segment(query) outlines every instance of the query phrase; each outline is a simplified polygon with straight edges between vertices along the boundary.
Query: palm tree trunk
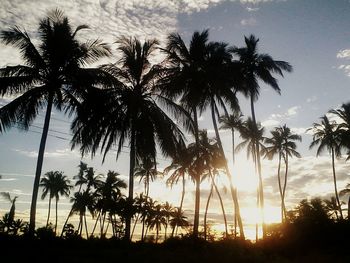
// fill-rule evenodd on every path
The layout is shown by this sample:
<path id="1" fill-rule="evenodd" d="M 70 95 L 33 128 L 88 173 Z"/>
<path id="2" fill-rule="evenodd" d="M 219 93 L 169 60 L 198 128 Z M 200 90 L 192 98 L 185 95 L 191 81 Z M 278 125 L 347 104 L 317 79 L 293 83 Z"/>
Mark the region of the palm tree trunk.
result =
<path id="1" fill-rule="evenodd" d="M 284 220 L 284 214 L 283 197 L 283 193 L 282 188 L 280 175 L 281 161 L 281 153 L 279 153 L 278 172 L 277 170 L 277 172 L 278 184 L 279 190 L 281 201 L 281 221 L 283 224 Z"/>
<path id="2" fill-rule="evenodd" d="M 232 176 L 228 167 L 227 161 L 225 161 L 225 168 L 226 174 L 229 180 L 231 195 L 234 205 L 234 211 L 236 216 L 237 214 L 237 219 L 240 230 L 240 237 L 241 239 L 245 239 L 244 231 L 243 226 L 242 220 L 241 218 L 239 204 L 237 194 L 237 189 L 233 186 L 232 177 Z M 226 160 L 225 154 L 224 151 L 219 133 L 216 120 L 215 113 L 216 115 L 215 108 L 215 103 L 216 102 L 212 101 L 211 106 L 211 110 L 212 120 L 216 136 L 216 139 L 221 152 L 223 156 L 224 160 Z"/>
<path id="3" fill-rule="evenodd" d="M 235 165 L 235 140 L 234 136 L 235 136 L 234 128 L 231 129 L 232 143 L 232 153 L 233 169 Z M 234 213 L 234 236 L 236 239 L 237 235 L 237 215 L 238 214 Z"/>
<path id="4" fill-rule="evenodd" d="M 131 232 L 131 236 L 130 239 L 132 240 L 136 226 L 139 218 L 139 215 L 137 216 L 135 221 Z"/>
<path id="5" fill-rule="evenodd" d="M 136 161 L 135 137 L 136 137 L 134 128 L 132 127 L 130 142 L 130 157 L 129 178 L 129 191 L 128 200 L 129 210 L 126 217 L 126 219 L 125 238 L 130 241 L 131 219 L 132 215 L 131 214 L 131 207 L 133 199 L 134 176 L 135 161 Z"/>
<path id="6" fill-rule="evenodd" d="M 285 205 L 285 196 L 287 183 L 289 163 L 288 160 L 288 155 L 286 152 L 285 163 L 285 175 L 283 188 L 282 197 L 282 206 L 284 215 L 284 219 L 287 220 L 287 211 Z"/>
<path id="7" fill-rule="evenodd" d="M 55 236 L 57 232 L 57 228 L 58 216 L 58 208 L 57 210 L 58 206 L 58 198 L 56 198 L 55 209 Z"/>
<path id="8" fill-rule="evenodd" d="M 33 190 L 31 204 L 30 216 L 29 231 L 29 235 L 33 235 L 35 230 L 36 210 L 37 199 L 39 188 L 39 184 L 41 175 L 44 156 L 46 142 L 48 133 L 51 115 L 53 100 L 53 96 L 50 92 L 49 96 L 47 106 L 44 123 L 39 149 L 36 170 L 35 177 L 33 186 Z"/>
<path id="9" fill-rule="evenodd" d="M 259 182 L 259 201 L 261 213 L 262 220 L 263 238 L 267 237 L 266 236 L 266 228 L 264 216 L 264 199 L 263 186 L 261 169 L 260 150 L 260 146 L 258 141 L 256 142 L 255 143 L 255 149 L 257 166 L 258 170 Z M 255 115 L 254 102 L 253 96 L 250 97 L 251 101 L 251 109 L 252 119 L 256 128 L 257 128 L 257 124 Z"/>
<path id="10" fill-rule="evenodd" d="M 341 204 L 339 198 L 337 187 L 336 177 L 335 168 L 335 156 L 334 149 L 333 147 L 331 148 L 332 162 L 333 178 L 334 182 L 335 196 L 337 201 L 338 207 L 340 214 L 340 218 L 343 219 L 342 209 L 341 208 Z"/>
<path id="11" fill-rule="evenodd" d="M 211 184 L 211 188 L 210 191 L 206 204 L 205 212 L 204 217 L 204 238 L 206 241 L 207 237 L 207 216 L 210 200 L 212 196 L 213 192 L 213 188 L 214 188 L 213 184 Z"/>
<path id="12" fill-rule="evenodd" d="M 67 224 L 69 219 L 73 212 L 73 211 L 72 207 L 67 217 L 62 229 L 62 230 L 60 235 L 61 239 L 64 233 L 64 230 Z"/>
<path id="13" fill-rule="evenodd" d="M 194 237 L 198 237 L 199 220 L 200 200 L 200 173 L 199 175 L 197 171 L 196 173 L 195 183 L 196 187 L 195 198 L 195 211 L 194 218 L 193 235 Z M 199 137 L 197 111 L 195 107 L 193 107 L 194 123 L 195 138 L 197 157 L 199 157 Z"/>
<path id="14" fill-rule="evenodd" d="M 349 195 L 348 204 L 348 220 L 350 220 L 350 197 Z"/>
<path id="15" fill-rule="evenodd" d="M 49 201 L 48 214 L 46 225 L 46 227 L 48 227 L 50 215 L 51 205 L 51 197 L 49 197 Z"/>
<path id="16" fill-rule="evenodd" d="M 95 230 L 97 226 L 97 224 L 99 220 L 101 213 L 101 211 L 99 211 L 98 215 L 95 222 L 91 235 L 92 237 L 94 234 Z"/>
<path id="17" fill-rule="evenodd" d="M 86 215 L 84 212 L 84 220 L 85 228 L 87 239 L 89 238 L 88 229 L 87 224 Z"/>
<path id="18" fill-rule="evenodd" d="M 220 191 L 219 191 L 214 179 L 213 175 L 211 174 L 210 174 L 213 186 L 214 186 L 215 190 L 216 194 L 217 193 L 220 203 L 223 215 L 224 220 L 225 232 L 227 238 L 228 235 L 228 228 L 226 215 L 223 201 L 221 196 Z"/>
<path id="19" fill-rule="evenodd" d="M 180 202 L 179 211 L 182 211 L 183 204 L 185 193 L 185 184 L 186 182 L 184 174 L 183 173 L 182 180 L 182 194 Z M 175 235 L 177 235 L 178 227 L 176 224 L 174 227 L 174 230 L 176 227 L 176 230 Z M 173 234 L 172 235 L 173 237 Z"/>
<path id="20" fill-rule="evenodd" d="M 174 224 L 173 228 L 172 226 L 172 230 L 171 237 L 175 236 L 174 235 L 175 229 L 176 228 L 176 224 Z M 349 199 L 349 201 L 350 201 L 350 200 Z"/>

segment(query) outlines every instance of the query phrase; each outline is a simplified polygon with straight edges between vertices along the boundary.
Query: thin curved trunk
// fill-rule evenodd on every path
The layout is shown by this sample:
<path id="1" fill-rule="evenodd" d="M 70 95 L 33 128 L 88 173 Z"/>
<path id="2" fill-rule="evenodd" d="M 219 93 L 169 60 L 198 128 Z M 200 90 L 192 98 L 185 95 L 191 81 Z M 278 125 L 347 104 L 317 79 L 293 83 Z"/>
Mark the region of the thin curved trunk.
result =
<path id="1" fill-rule="evenodd" d="M 87 224 L 86 215 L 84 212 L 84 220 L 85 228 L 87 239 L 89 238 L 88 229 Z"/>
<path id="2" fill-rule="evenodd" d="M 258 242 L 259 236 L 259 224 L 257 218 L 256 220 L 255 228 L 256 232 L 256 242 Z M 259 187 L 257 187 L 257 209 L 259 209 L 260 203 Z"/>
<path id="3" fill-rule="evenodd" d="M 99 211 L 98 215 L 95 222 L 91 235 L 92 236 L 93 236 L 97 226 L 97 224 L 99 220 L 101 213 L 101 211 Z"/>
<path id="4" fill-rule="evenodd" d="M 193 235 L 194 237 L 198 237 L 199 220 L 200 202 L 200 176 L 197 172 L 196 174 L 195 183 L 196 187 L 195 198 L 195 211 L 194 218 Z M 195 140 L 196 146 L 197 158 L 199 154 L 199 137 L 197 112 L 195 107 L 193 108 L 194 120 Z"/>
<path id="5" fill-rule="evenodd" d="M 212 183 L 218 196 L 220 203 L 223 215 L 224 220 L 225 230 L 226 238 L 228 235 L 228 228 L 226 215 L 224 206 L 222 198 L 217 186 L 214 179 L 213 175 L 211 175 L 211 177 Z"/>
<path id="6" fill-rule="evenodd" d="M 284 214 L 283 197 L 283 193 L 282 188 L 280 175 L 281 161 L 281 153 L 279 153 L 278 172 L 277 170 L 278 185 L 279 189 L 279 190 L 281 201 L 281 221 L 283 224 L 284 220 Z"/>
<path id="7" fill-rule="evenodd" d="M 50 215 L 51 207 L 51 199 L 53 198 L 49 197 L 49 201 L 48 214 L 46 225 L 47 228 L 49 224 Z"/>
<path id="8" fill-rule="evenodd" d="M 134 172 L 136 157 L 136 151 L 135 146 L 136 148 L 135 135 L 135 131 L 133 127 L 132 128 L 130 142 L 130 157 L 129 178 L 129 186 L 128 205 L 131 206 L 132 204 L 133 198 L 134 176 Z M 125 238 L 130 241 L 131 220 L 132 214 L 131 216 L 131 211 L 129 210 L 126 217 L 126 220 L 125 225 L 126 223 L 125 232 Z"/>
<path id="9" fill-rule="evenodd" d="M 211 187 L 209 195 L 207 200 L 206 205 L 204 216 L 204 239 L 207 240 L 207 216 L 210 200 L 213 194 L 213 190 L 214 186 L 215 185 L 211 184 Z"/>
<path id="10" fill-rule="evenodd" d="M 331 150 L 332 160 L 332 164 L 333 176 L 334 184 L 335 194 L 338 206 L 338 207 L 340 214 L 340 218 L 343 219 L 342 209 L 341 208 L 341 204 L 339 198 L 337 187 L 336 177 L 335 168 L 335 156 L 334 149 L 332 146 Z"/>
<path id="11" fill-rule="evenodd" d="M 284 219 L 287 220 L 287 211 L 285 205 L 285 197 L 287 182 L 288 175 L 289 163 L 288 159 L 288 155 L 286 152 L 285 165 L 285 175 L 283 188 L 282 197 L 282 206 L 284 215 Z"/>
<path id="12" fill-rule="evenodd" d="M 260 150 L 260 146 L 258 141 L 256 142 L 255 143 L 255 149 L 257 166 L 258 170 L 259 182 L 259 201 L 261 213 L 262 221 L 263 238 L 267 237 L 266 236 L 266 227 L 264 215 L 264 198 L 263 185 L 261 167 Z M 257 124 L 255 114 L 254 104 L 254 100 L 252 96 L 251 97 L 251 109 L 252 119 L 254 123 L 256 130 L 257 128 Z"/>
<path id="13" fill-rule="evenodd" d="M 57 232 L 57 228 L 58 216 L 58 198 L 56 198 L 55 209 L 55 236 Z"/>
<path id="14" fill-rule="evenodd" d="M 231 195 L 234 205 L 234 211 L 236 216 L 237 214 L 237 219 L 240 231 L 240 238 L 245 239 L 244 231 L 243 226 L 242 220 L 241 218 L 239 204 L 237 194 L 237 189 L 233 186 L 232 177 L 230 171 L 228 167 L 227 161 L 225 161 L 225 168 L 226 174 L 229 180 Z M 212 101 L 211 106 L 211 110 L 212 120 L 216 136 L 216 139 L 221 152 L 223 156 L 224 160 L 226 160 L 226 159 L 224 151 L 219 133 L 216 121 L 215 112 L 215 103 L 216 102 Z"/>
<path id="15" fill-rule="evenodd" d="M 53 96 L 50 92 L 47 106 L 42 134 L 39 149 L 36 169 L 34 182 L 33 186 L 33 190 L 31 204 L 30 216 L 29 231 L 30 234 L 33 235 L 35 230 L 36 210 L 37 199 L 39 188 L 40 179 L 41 175 L 44 156 L 45 149 L 47 138 L 49 127 L 51 115 L 53 100 Z"/>
<path id="16" fill-rule="evenodd" d="M 185 176 L 183 173 L 182 180 L 182 194 L 179 208 L 180 213 L 182 210 L 183 204 L 185 193 L 185 187 L 186 179 L 185 181 Z M 175 225 L 176 230 L 175 235 L 177 235 L 178 227 L 179 226 Z M 172 235 L 173 237 L 173 232 Z"/>
<path id="17" fill-rule="evenodd" d="M 349 195 L 348 204 L 348 220 L 350 220 L 350 197 Z"/>
<path id="18" fill-rule="evenodd" d="M 132 240 L 136 226 L 137 223 L 139 218 L 139 214 L 136 218 L 135 223 L 134 221 L 133 229 L 132 230 L 130 239 Z"/>
<path id="19" fill-rule="evenodd" d="M 69 219 L 73 212 L 73 208 L 72 207 L 67 217 L 62 229 L 60 236 L 62 239 L 64 232 L 64 230 L 67 224 Z"/>
<path id="20" fill-rule="evenodd" d="M 235 140 L 234 136 L 235 136 L 234 128 L 231 129 L 232 143 L 232 153 L 233 169 L 235 165 Z M 238 221 L 237 215 L 238 214 L 234 213 L 234 236 L 236 239 L 237 235 L 237 219 Z"/>
<path id="21" fill-rule="evenodd" d="M 145 233 L 145 220 L 143 217 L 142 222 L 142 226 L 141 237 L 141 241 L 145 240 L 144 239 Z"/>

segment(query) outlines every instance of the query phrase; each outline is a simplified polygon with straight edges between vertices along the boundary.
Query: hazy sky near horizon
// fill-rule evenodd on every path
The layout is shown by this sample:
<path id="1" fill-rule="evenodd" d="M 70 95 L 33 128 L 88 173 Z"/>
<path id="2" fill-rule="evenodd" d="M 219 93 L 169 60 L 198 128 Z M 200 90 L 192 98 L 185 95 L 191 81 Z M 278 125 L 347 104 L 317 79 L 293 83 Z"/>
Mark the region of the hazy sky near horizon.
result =
<path id="1" fill-rule="evenodd" d="M 349 91 L 350 85 L 350 1 L 340 0 L 329 1 L 315 0 L 174 0 L 44 0 L 25 1 L 21 0 L 0 0 L 0 30 L 16 25 L 25 28 L 31 37 L 35 39 L 39 19 L 44 17 L 48 10 L 59 8 L 67 15 L 73 25 L 87 24 L 92 28 L 81 35 L 82 40 L 96 38 L 112 43 L 121 35 L 135 36 L 142 39 L 157 37 L 163 44 L 167 33 L 177 31 L 187 42 L 195 30 L 210 29 L 210 40 L 227 42 L 231 45 L 240 46 L 244 45 L 244 37 L 254 33 L 259 39 L 259 52 L 270 54 L 273 58 L 290 62 L 295 71 L 278 80 L 282 91 L 280 96 L 266 85 L 261 85 L 260 99 L 256 104 L 256 116 L 266 128 L 266 137 L 270 128 L 285 123 L 303 137 L 303 142 L 297 146 L 303 158 L 291 161 L 287 200 L 290 208 L 303 198 L 315 196 L 330 196 L 333 190 L 330 161 L 327 154 L 319 158 L 314 158 L 315 152 L 307 150 L 312 137 L 305 131 L 330 109 L 338 107 L 343 103 L 350 101 Z M 0 182 L 0 191 L 9 191 L 14 195 L 19 195 L 17 206 L 22 211 L 28 211 L 41 129 L 43 122 L 43 110 L 28 133 L 14 129 L 0 136 L 0 173 L 4 177 Z M 80 158 L 79 151 L 70 151 L 69 119 L 60 113 L 54 112 L 44 160 L 43 173 L 52 170 L 62 170 L 70 177 L 76 174 Z M 254 174 L 251 163 L 246 161 L 246 156 L 244 152 L 238 156 L 236 172 L 242 205 L 242 209 L 250 210 L 255 204 Z M 266 202 L 277 215 L 279 202 L 275 174 L 278 160 L 264 161 Z M 128 148 L 115 163 L 115 154 L 111 152 L 102 166 L 100 155 L 92 160 L 88 157 L 84 159 L 90 166 L 94 166 L 97 172 L 105 173 L 109 170 L 115 170 L 125 175 L 125 180 L 128 170 Z M 172 201 L 177 206 L 179 199 L 179 188 L 165 190 L 164 180 L 159 180 L 151 187 L 151 194 L 156 198 Z M 0 66 L 13 65 L 21 62 L 18 50 L 0 44 Z M 336 162 L 340 189 L 350 182 L 348 164 L 342 158 Z M 194 189 L 189 181 L 186 207 L 189 211 L 193 209 Z M 209 129 L 209 134 L 213 135 L 211 121 L 208 114 L 201 116 L 200 127 Z M 246 116 L 250 115 L 248 100 L 240 96 L 240 101 L 243 112 Z M 222 131 L 222 135 L 230 157 L 230 133 Z M 0 210 L 6 210 L 10 206 L 5 202 L 0 200 Z M 169 161 L 161 158 L 158 167 L 163 168 Z M 38 209 L 45 209 L 47 201 L 39 201 Z M 10 98 L 1 98 L 0 105 L 6 104 Z M 206 197 L 209 190 L 205 186 L 201 196 Z M 68 207 L 68 201 L 64 200 L 61 207 Z M 136 186 L 136 192 L 142 191 L 142 186 Z M 203 208 L 206 201 L 203 197 L 202 202 Z M 226 203 L 230 202 L 227 194 Z M 216 209 L 216 200 L 213 206 Z"/>

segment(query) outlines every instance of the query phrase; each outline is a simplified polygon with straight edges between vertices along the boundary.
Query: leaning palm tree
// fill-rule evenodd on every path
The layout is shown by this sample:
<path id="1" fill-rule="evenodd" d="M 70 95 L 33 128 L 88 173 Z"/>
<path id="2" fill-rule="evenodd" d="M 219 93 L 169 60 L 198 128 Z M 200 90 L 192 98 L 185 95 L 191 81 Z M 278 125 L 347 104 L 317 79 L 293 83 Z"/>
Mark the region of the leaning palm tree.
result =
<path id="1" fill-rule="evenodd" d="M 82 154 L 89 152 L 94 155 L 99 148 L 104 154 L 104 158 L 113 145 L 117 145 L 117 158 L 124 147 L 124 143 L 128 140 L 130 151 L 129 180 L 129 192 L 128 197 L 130 203 L 133 199 L 134 183 L 134 171 L 136 163 L 145 155 L 155 160 L 157 152 L 156 143 L 160 146 L 162 154 L 166 156 L 174 156 L 177 150 L 178 142 L 183 140 L 183 134 L 177 125 L 158 104 L 162 105 L 180 121 L 192 125 L 188 115 L 181 107 L 171 100 L 159 94 L 157 83 L 162 71 L 160 65 L 151 65 L 150 60 L 158 44 L 157 40 L 148 40 L 142 44 L 138 39 L 122 37 L 117 41 L 120 60 L 115 64 L 104 65 L 103 70 L 114 76 L 118 83 L 112 87 L 95 93 L 90 93 L 90 97 L 81 104 L 76 118 L 73 123 L 72 127 L 74 134 L 72 141 L 73 148 L 79 145 Z M 131 213 L 126 218 L 125 238 L 130 239 Z"/>
<path id="2" fill-rule="evenodd" d="M 257 126 L 254 103 L 258 98 L 260 89 L 259 80 L 261 80 L 266 84 L 272 87 L 276 91 L 280 94 L 280 88 L 276 79 L 272 74 L 277 74 L 283 77 L 283 71 L 290 72 L 292 71 L 292 66 L 287 62 L 274 60 L 270 55 L 258 53 L 257 45 L 259 40 L 253 34 L 248 37 L 245 37 L 245 42 L 246 46 L 241 48 L 235 47 L 231 51 L 238 57 L 238 61 L 241 65 L 243 80 L 239 88 L 239 89 L 246 97 L 250 98 L 251 114 L 253 123 Z M 261 168 L 260 151 L 258 143 L 255 150 L 258 173 L 261 174 Z M 264 207 L 263 189 L 260 189 L 260 198 L 262 207 Z M 263 224 L 263 236 L 266 237 L 266 229 Z M 261 175 L 259 177 L 261 188 L 262 186 Z"/>
<path id="3" fill-rule="evenodd" d="M 68 197 L 70 193 L 70 189 L 73 187 L 70 185 L 70 181 L 64 174 L 63 176 L 63 172 L 55 171 L 51 171 L 46 173 L 44 177 L 41 180 L 39 186 L 43 187 L 42 199 L 46 199 L 45 198 L 49 193 L 49 201 L 48 216 L 46 226 L 48 226 L 50 216 L 51 200 L 51 199 L 55 198 L 55 214 L 56 212 L 55 219 L 55 234 L 57 231 L 58 207 L 59 196 L 64 196 Z"/>
<path id="4" fill-rule="evenodd" d="M 330 121 L 326 115 L 325 115 L 320 118 L 322 122 L 318 123 L 314 123 L 312 128 L 308 129 L 313 132 L 313 140 L 310 146 L 310 150 L 318 145 L 316 156 L 319 156 L 323 151 L 327 150 L 331 156 L 332 162 L 332 167 L 333 177 L 335 196 L 339 209 L 340 214 L 340 218 L 343 219 L 343 216 L 337 188 L 337 184 L 335 166 L 335 157 L 341 157 L 341 141 L 339 132 L 337 130 L 337 125 L 334 121 Z"/>
<path id="5" fill-rule="evenodd" d="M 301 135 L 293 134 L 290 129 L 285 125 L 277 127 L 271 131 L 271 138 L 265 138 L 264 143 L 266 148 L 263 151 L 266 157 L 270 160 L 276 155 L 278 155 L 278 168 L 277 172 L 278 184 L 281 200 L 281 217 L 282 221 L 287 220 L 287 213 L 284 200 L 285 200 L 285 195 L 287 183 L 288 170 L 289 164 L 289 158 L 294 156 L 300 158 L 300 154 L 296 150 L 296 143 L 293 141 L 301 141 Z M 281 181 L 280 174 L 281 162 L 283 158 L 285 165 L 285 176 L 284 180 L 283 187 Z"/>
<path id="6" fill-rule="evenodd" d="M 24 64 L 15 66 L 8 66 L 0 69 L 0 95 L 18 95 L 15 99 L 0 109 L 0 133 L 12 127 L 18 125 L 27 130 L 34 120 L 39 112 L 46 107 L 46 114 L 39 149 L 34 182 L 30 214 L 30 224 L 29 229 L 30 233 L 34 233 L 35 226 L 36 204 L 47 136 L 53 107 L 59 110 L 65 109 L 66 112 L 72 113 L 78 100 L 82 99 L 86 90 L 93 85 L 109 83 L 107 74 L 97 69 L 83 67 L 98 60 L 99 58 L 109 56 L 110 52 L 109 48 L 99 40 L 89 41 L 82 43 L 77 40 L 78 31 L 89 28 L 85 25 L 80 25 L 74 30 L 66 16 L 60 10 L 55 10 L 39 22 L 38 35 L 40 45 L 36 46 L 27 32 L 15 26 L 10 29 L 1 31 L 0 38 L 4 44 L 14 46 L 20 50 Z"/>
<path id="7" fill-rule="evenodd" d="M 0 192 L 0 196 L 4 199 L 10 202 L 11 203 L 11 207 L 7 217 L 7 223 L 8 221 L 10 225 L 14 222 L 15 212 L 15 203 L 18 197 L 18 196 L 11 198 L 11 196 L 9 192 Z"/>
<path id="8" fill-rule="evenodd" d="M 349 196 L 348 199 L 348 210 L 347 208 L 348 216 L 348 220 L 350 220 L 350 184 L 347 184 L 345 189 L 344 189 L 339 192 L 339 196 L 343 196 L 347 195 Z"/>

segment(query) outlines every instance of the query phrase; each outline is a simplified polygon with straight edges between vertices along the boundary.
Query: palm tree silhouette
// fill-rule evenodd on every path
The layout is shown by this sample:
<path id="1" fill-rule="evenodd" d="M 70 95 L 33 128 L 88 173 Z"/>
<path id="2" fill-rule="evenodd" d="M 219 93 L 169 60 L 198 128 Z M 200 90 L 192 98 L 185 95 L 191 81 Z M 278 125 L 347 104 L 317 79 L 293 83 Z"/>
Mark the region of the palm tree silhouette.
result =
<path id="1" fill-rule="evenodd" d="M 46 226 L 47 227 L 49 223 L 51 203 L 51 199 L 55 198 L 55 235 L 57 231 L 58 207 L 58 203 L 60 195 L 63 196 L 69 197 L 70 191 L 72 187 L 70 184 L 70 180 L 64 175 L 63 176 L 63 172 L 57 171 L 51 171 L 46 173 L 44 177 L 40 180 L 40 182 L 39 186 L 43 188 L 43 192 L 41 198 L 41 199 L 45 199 L 48 194 L 49 194 L 49 201 L 48 216 Z"/>
<path id="2" fill-rule="evenodd" d="M 334 214 L 337 220 L 339 220 L 339 214 L 338 216 L 339 208 L 336 198 L 333 196 L 329 199 L 325 199 L 323 200 L 325 205 L 325 207 L 330 214 L 330 215 L 332 218 Z"/>
<path id="3" fill-rule="evenodd" d="M 301 141 L 301 135 L 293 134 L 290 129 L 285 125 L 277 127 L 271 131 L 271 138 L 265 138 L 264 142 L 265 144 L 264 155 L 271 161 L 276 154 L 278 155 L 278 169 L 277 173 L 278 183 L 281 200 L 281 216 L 282 222 L 287 219 L 287 213 L 284 201 L 287 183 L 288 170 L 289 162 L 288 164 L 289 157 L 294 157 L 301 158 L 300 154 L 296 150 L 296 143 L 293 141 Z M 280 175 L 281 161 L 283 157 L 285 165 L 285 176 L 284 181 L 282 189 L 282 185 Z"/>
<path id="4" fill-rule="evenodd" d="M 35 225 L 36 204 L 47 136 L 50 122 L 52 108 L 59 110 L 65 109 L 66 113 L 73 113 L 77 102 L 82 99 L 86 90 L 93 85 L 106 84 L 106 74 L 97 69 L 83 67 L 98 60 L 99 58 L 109 56 L 110 52 L 106 45 L 98 40 L 81 43 L 76 39 L 77 33 L 89 27 L 82 25 L 73 30 L 67 17 L 60 10 L 54 10 L 39 22 L 38 35 L 40 43 L 36 48 L 27 32 L 16 26 L 1 32 L 0 37 L 4 45 L 11 45 L 19 49 L 25 65 L 9 66 L 0 69 L 0 93 L 2 96 L 9 94 L 19 96 L 0 109 L 0 131 L 3 132 L 15 125 L 19 125 L 27 130 L 40 111 L 46 106 L 46 114 L 39 149 L 33 189 L 30 217 L 29 233 L 34 233 Z"/>
<path id="5" fill-rule="evenodd" d="M 258 53 L 257 44 L 259 40 L 253 34 L 248 37 L 245 37 L 245 42 L 246 46 L 241 48 L 235 47 L 231 50 L 238 58 L 239 62 L 241 65 L 241 72 L 243 79 L 242 85 L 240 85 L 239 89 L 246 97 L 250 98 L 251 114 L 253 123 L 257 126 L 256 116 L 255 115 L 254 102 L 258 99 L 260 86 L 259 85 L 259 80 L 261 80 L 265 83 L 270 86 L 280 94 L 280 88 L 276 78 L 274 78 L 272 74 L 277 74 L 283 77 L 283 71 L 290 72 L 292 71 L 292 67 L 288 62 L 275 60 L 267 54 L 262 54 Z M 264 201 L 263 186 L 261 172 L 261 165 L 259 144 L 257 144 L 255 149 L 257 167 L 259 176 L 259 197 L 262 208 L 264 207 Z M 266 228 L 263 221 L 263 236 L 266 237 Z"/>
<path id="6" fill-rule="evenodd" d="M 165 214 L 163 210 L 163 206 L 160 204 L 156 204 L 158 205 L 155 205 L 151 213 L 151 215 L 148 219 L 148 228 L 151 230 L 155 229 L 156 231 L 156 243 L 158 243 L 159 233 L 160 230 L 161 232 L 162 226 L 165 227 L 166 227 L 166 223 L 167 225 Z"/>
<path id="7" fill-rule="evenodd" d="M 241 127 L 243 122 L 242 118 L 243 116 L 241 112 L 239 111 L 235 111 L 230 115 L 222 115 L 219 119 L 219 123 L 223 123 L 222 124 L 219 129 L 222 129 L 227 130 L 225 129 L 231 130 L 232 146 L 232 154 L 233 168 L 235 165 L 235 130 L 239 131 Z M 234 220 L 234 235 L 236 238 L 237 230 L 237 223 L 238 219 L 235 211 Z"/>
<path id="8" fill-rule="evenodd" d="M 244 121 L 240 129 L 240 137 L 244 140 L 235 147 L 237 152 L 241 150 L 245 147 L 247 148 L 247 158 L 252 157 L 255 167 L 255 171 L 258 172 L 259 179 L 261 178 L 261 173 L 259 173 L 258 155 L 256 152 L 257 149 L 262 149 L 263 152 L 265 148 L 263 144 L 264 137 L 263 136 L 264 132 L 264 128 L 262 127 L 260 123 L 255 124 L 253 120 L 249 116 L 248 119 Z M 261 199 L 262 181 L 259 180 L 259 186 L 257 188 L 257 206 L 260 207 L 263 227 L 264 229 L 264 214 Z M 258 223 L 256 223 L 256 240 L 258 240 Z M 260 147 L 256 147 L 257 144 Z"/>
<path id="9" fill-rule="evenodd" d="M 336 174 L 335 167 L 335 157 L 341 157 L 341 146 L 340 142 L 341 142 L 340 134 L 337 130 L 337 125 L 334 121 L 330 121 L 326 115 L 325 115 L 320 118 L 322 122 L 318 123 L 314 123 L 312 128 L 308 129 L 313 132 L 313 140 L 309 148 L 311 149 L 318 145 L 316 156 L 319 156 L 323 151 L 327 150 L 331 156 L 332 160 L 332 167 L 333 177 L 335 196 L 339 209 L 340 214 L 340 218 L 343 219 L 343 216 L 337 188 Z"/>
<path id="10" fill-rule="evenodd" d="M 11 196 L 9 192 L 0 192 L 0 196 L 7 201 L 9 201 L 11 203 L 11 207 L 7 217 L 7 221 L 9 226 L 14 222 L 15 212 L 15 203 L 18 197 L 18 196 L 11 198 Z M 9 231 L 9 228 L 6 230 Z"/>
<path id="11" fill-rule="evenodd" d="M 342 104 L 342 105 L 340 109 L 336 109 L 330 110 L 331 111 L 329 112 L 340 118 L 338 119 L 342 122 L 338 123 L 337 130 L 339 134 L 341 141 L 341 147 L 346 149 L 347 151 L 347 155 L 348 155 L 346 160 L 350 160 L 350 103 Z"/>
<path id="12" fill-rule="evenodd" d="M 156 163 L 151 158 L 145 157 L 146 158 L 141 158 L 143 159 L 140 164 L 138 164 L 135 168 L 134 176 L 140 178 L 140 183 L 143 179 L 144 185 L 144 191 L 146 198 L 148 197 L 149 193 L 149 188 L 150 182 L 153 182 L 157 177 L 162 175 L 162 173 L 156 170 Z"/>
<path id="13" fill-rule="evenodd" d="M 153 40 L 146 41 L 142 44 L 138 39 L 122 37 L 117 41 L 119 45 L 118 50 L 121 56 L 117 64 L 104 65 L 103 69 L 118 80 L 118 84 L 108 89 L 92 94 L 90 98 L 83 103 L 72 126 L 74 134 L 72 141 L 73 148 L 79 145 L 82 153 L 90 152 L 93 156 L 99 147 L 104 153 L 104 158 L 114 144 L 117 144 L 117 158 L 123 149 L 125 141 L 129 141 L 130 155 L 129 180 L 129 201 L 133 200 L 134 174 L 135 165 L 142 157 L 147 156 L 155 160 L 157 154 L 156 143 L 159 144 L 162 154 L 166 156 L 172 156 L 176 154 L 178 142 L 183 140 L 183 134 L 175 122 L 158 106 L 157 101 L 165 106 L 168 111 L 180 121 L 184 117 L 184 122 L 188 121 L 186 113 L 181 107 L 171 100 L 159 94 L 157 84 L 161 71 L 160 65 L 151 65 L 149 60 L 157 47 L 159 41 Z M 125 238 L 130 239 L 131 214 L 126 219 Z"/>
<path id="14" fill-rule="evenodd" d="M 170 224 L 170 219 L 173 214 L 174 210 L 174 207 L 166 201 L 163 205 L 162 207 L 165 219 L 166 219 L 165 227 L 164 240 L 168 239 L 167 238 L 167 231 L 168 227 Z"/>
<path id="15" fill-rule="evenodd" d="M 172 232 L 171 236 L 173 237 L 174 235 L 175 229 L 179 227 L 185 229 L 189 226 L 189 223 L 186 216 L 184 216 L 184 211 L 179 209 L 180 208 L 175 208 L 175 212 L 174 210 L 171 220 L 170 218 L 170 224 L 172 228 Z"/>
<path id="16" fill-rule="evenodd" d="M 208 42 L 209 33 L 207 29 L 202 32 L 194 32 L 189 47 L 186 46 L 180 35 L 174 33 L 169 35 L 167 45 L 164 51 L 167 55 L 166 61 L 168 66 L 166 77 L 162 79 L 167 87 L 164 92 L 169 97 L 174 99 L 180 96 L 180 102 L 192 115 L 194 122 L 194 135 L 197 148 L 199 147 L 199 139 L 198 116 L 210 105 L 212 112 L 212 119 L 215 130 L 218 143 L 223 155 L 224 153 L 217 127 L 216 116 L 218 113 L 217 103 L 226 109 L 225 102 L 229 102 L 231 108 L 237 108 L 238 104 L 235 94 L 231 89 L 232 85 L 230 75 L 231 55 L 227 49 L 227 44 L 216 42 Z M 194 222 L 193 235 L 198 236 L 200 198 L 200 176 L 195 179 L 196 187 L 195 211 Z M 239 207 L 236 193 L 233 189 L 230 172 L 225 166 L 227 175 L 230 181 L 232 196 L 235 206 L 235 212 L 239 211 Z M 244 238 L 243 226 L 241 229 L 241 236 Z M 242 226 L 239 213 L 240 226 Z"/>
<path id="17" fill-rule="evenodd" d="M 339 192 L 339 196 L 342 196 L 349 195 L 348 202 L 348 220 L 350 220 L 350 184 L 347 184 L 345 189 L 344 189 Z"/>

